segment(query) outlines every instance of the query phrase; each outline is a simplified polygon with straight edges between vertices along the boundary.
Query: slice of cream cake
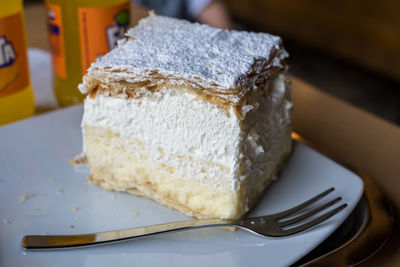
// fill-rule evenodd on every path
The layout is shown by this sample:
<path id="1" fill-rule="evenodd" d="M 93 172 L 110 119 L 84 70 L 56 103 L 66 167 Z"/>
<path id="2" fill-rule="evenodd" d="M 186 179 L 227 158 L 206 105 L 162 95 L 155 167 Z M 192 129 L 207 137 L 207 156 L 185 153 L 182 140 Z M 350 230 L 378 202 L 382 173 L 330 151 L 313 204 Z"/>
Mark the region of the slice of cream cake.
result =
<path id="1" fill-rule="evenodd" d="M 160 16 L 151 15 L 127 32 L 125 39 L 121 40 L 116 48 L 92 64 L 79 87 L 81 93 L 88 93 L 84 106 L 82 126 L 85 153 L 91 174 L 89 178 L 90 182 L 101 185 L 104 189 L 123 191 L 147 197 L 192 216 L 200 218 L 239 218 L 253 206 L 276 175 L 291 150 L 291 119 L 290 84 L 287 78 L 284 60 L 287 56 L 279 37 L 261 33 L 222 30 L 199 24 Z"/>

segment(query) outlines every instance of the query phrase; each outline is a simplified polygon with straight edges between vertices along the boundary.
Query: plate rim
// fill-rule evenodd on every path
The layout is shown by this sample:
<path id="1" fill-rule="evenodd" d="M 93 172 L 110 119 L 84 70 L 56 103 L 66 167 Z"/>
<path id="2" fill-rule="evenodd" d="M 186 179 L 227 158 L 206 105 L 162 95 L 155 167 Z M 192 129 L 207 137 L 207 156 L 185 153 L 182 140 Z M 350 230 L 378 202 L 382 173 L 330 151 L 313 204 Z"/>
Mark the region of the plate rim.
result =
<path id="1" fill-rule="evenodd" d="M 333 250 L 326 253 L 305 263 L 300 266 L 316 265 L 320 266 L 351 265 L 358 264 L 366 261 L 378 253 L 385 245 L 391 236 L 394 224 L 394 218 L 393 209 L 389 201 L 379 187 L 367 173 L 357 169 L 348 164 L 342 163 L 330 155 L 296 132 L 292 132 L 292 139 L 300 143 L 307 145 L 330 159 L 347 168 L 361 178 L 364 184 L 364 191 L 361 198 L 365 198 L 368 209 L 367 217 L 358 231 L 346 242 Z M 377 220 L 379 217 L 379 223 Z M 323 244 L 324 241 L 319 244 Z M 364 249 L 358 249 L 362 247 Z"/>

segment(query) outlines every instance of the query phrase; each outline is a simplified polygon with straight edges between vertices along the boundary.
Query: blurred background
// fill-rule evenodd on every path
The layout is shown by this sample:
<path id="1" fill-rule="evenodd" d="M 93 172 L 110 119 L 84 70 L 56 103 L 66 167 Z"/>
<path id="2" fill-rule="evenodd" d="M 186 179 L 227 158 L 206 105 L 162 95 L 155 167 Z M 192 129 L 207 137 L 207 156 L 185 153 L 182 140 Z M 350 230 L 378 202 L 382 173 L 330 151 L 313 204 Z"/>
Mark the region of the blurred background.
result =
<path id="1" fill-rule="evenodd" d="M 131 24 L 135 24 L 140 18 L 147 15 L 147 8 L 154 9 L 156 13 L 199 21 L 216 26 L 276 34 L 283 38 L 285 47 L 291 55 L 288 61 L 290 73 L 313 85 L 317 88 L 400 126 L 400 1 L 396 0 L 379 1 L 375 0 L 304 0 L 300 1 L 280 0 L 252 0 L 244 1 L 226 0 L 222 1 L 200 0 L 168 0 L 143 1 L 137 0 L 132 3 L 132 12 Z M 44 9 L 39 3 L 44 3 L 40 0 L 24 0 L 25 6 L 31 6 L 26 12 L 30 13 L 26 23 L 32 27 L 46 28 Z M 43 45 L 42 38 L 48 38 L 46 30 L 42 30 L 43 36 L 37 34 L 34 36 L 28 32 L 28 45 L 46 49 Z"/>

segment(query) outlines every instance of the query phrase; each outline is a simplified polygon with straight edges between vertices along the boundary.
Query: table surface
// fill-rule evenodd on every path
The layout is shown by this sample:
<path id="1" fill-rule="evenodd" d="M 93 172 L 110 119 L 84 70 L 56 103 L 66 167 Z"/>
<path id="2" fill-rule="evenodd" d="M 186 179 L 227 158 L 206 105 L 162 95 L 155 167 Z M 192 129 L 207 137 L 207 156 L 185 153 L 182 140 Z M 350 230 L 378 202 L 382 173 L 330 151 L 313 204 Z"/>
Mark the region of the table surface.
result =
<path id="1" fill-rule="evenodd" d="M 378 184 L 390 200 L 394 209 L 395 219 L 393 234 L 387 244 L 376 256 L 362 264 L 362 266 L 400 266 L 400 224 L 398 224 L 400 203 L 400 133 L 399 127 L 329 95 L 317 89 L 295 77 L 292 77 L 293 86 L 292 93 L 292 99 L 294 104 L 293 121 L 295 131 L 310 141 L 323 152 L 343 163 L 365 172 Z M 45 18 L 45 10 L 43 4 L 25 5 L 25 14 L 28 42 L 29 46 L 49 50 Z M 133 22 L 145 14 L 144 9 L 134 8 L 133 13 Z"/>

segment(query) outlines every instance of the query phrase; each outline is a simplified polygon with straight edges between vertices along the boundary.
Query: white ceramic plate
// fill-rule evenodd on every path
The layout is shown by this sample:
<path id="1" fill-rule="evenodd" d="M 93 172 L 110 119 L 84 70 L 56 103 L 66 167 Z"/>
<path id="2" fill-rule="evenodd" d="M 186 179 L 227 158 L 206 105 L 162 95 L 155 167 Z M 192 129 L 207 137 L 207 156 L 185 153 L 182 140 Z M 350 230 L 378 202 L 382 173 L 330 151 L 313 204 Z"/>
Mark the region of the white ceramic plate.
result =
<path id="1" fill-rule="evenodd" d="M 81 152 L 81 138 L 80 125 L 82 106 L 77 106 L 30 119 L 0 128 L 0 266 L 7 266 L 265 266 L 284 266 L 293 263 L 319 244 L 342 223 L 360 199 L 363 191 L 362 181 L 356 175 L 318 153 L 303 145 L 296 143 L 292 156 L 280 176 L 279 180 L 273 183 L 266 192 L 258 206 L 252 211 L 251 215 L 265 215 L 287 209 L 305 200 L 330 187 L 335 187 L 336 191 L 326 199 L 332 199 L 340 195 L 349 206 L 344 211 L 309 231 L 290 237 L 278 239 L 258 237 L 242 230 L 231 232 L 218 229 L 205 229 L 168 234 L 96 247 L 55 251 L 24 251 L 19 243 L 25 234 L 73 234 L 105 231 L 189 219 L 180 213 L 164 207 L 150 200 L 122 193 L 109 192 L 87 182 L 88 170 L 78 170 L 69 163 L 69 159 Z M 26 193 L 33 195 L 20 203 L 20 196 Z M 135 211 L 138 215 L 132 216 Z"/>

